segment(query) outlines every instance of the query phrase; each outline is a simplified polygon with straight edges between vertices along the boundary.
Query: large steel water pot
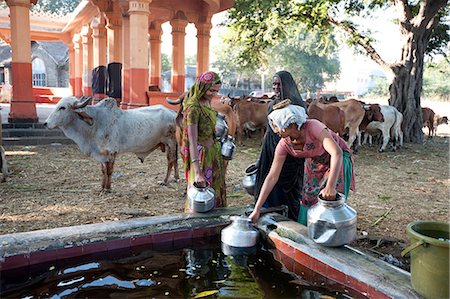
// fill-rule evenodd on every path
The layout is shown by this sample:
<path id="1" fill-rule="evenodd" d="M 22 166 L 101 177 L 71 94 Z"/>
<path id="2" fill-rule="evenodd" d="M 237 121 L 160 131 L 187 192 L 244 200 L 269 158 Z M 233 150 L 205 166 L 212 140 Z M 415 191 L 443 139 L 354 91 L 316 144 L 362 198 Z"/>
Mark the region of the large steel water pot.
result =
<path id="1" fill-rule="evenodd" d="M 223 244 L 236 248 L 248 248 L 252 247 L 256 245 L 259 239 L 259 231 L 251 225 L 251 219 L 247 217 L 243 216 L 233 216 L 230 218 L 234 221 L 230 225 L 221 230 L 221 240 Z"/>
<path id="2" fill-rule="evenodd" d="M 345 203 L 345 197 L 342 193 L 337 193 L 336 200 L 331 201 L 323 200 L 319 195 L 318 203 L 310 208 L 307 215 L 308 233 L 309 237 L 319 244 L 326 246 L 336 247 L 351 243 L 356 237 L 357 219 L 357 215 L 356 211 Z"/>
<path id="3" fill-rule="evenodd" d="M 214 208 L 215 200 L 215 194 L 214 189 L 208 186 L 204 187 L 198 187 L 195 182 L 188 190 L 187 192 L 189 207 L 192 210 L 196 212 L 208 212 Z"/>
<path id="4" fill-rule="evenodd" d="M 244 188 L 248 194 L 254 196 L 255 190 L 256 180 L 256 176 L 258 168 L 257 169 L 256 163 L 254 163 L 250 165 L 245 169 L 245 175 L 243 179 L 242 178 L 242 183 Z"/>

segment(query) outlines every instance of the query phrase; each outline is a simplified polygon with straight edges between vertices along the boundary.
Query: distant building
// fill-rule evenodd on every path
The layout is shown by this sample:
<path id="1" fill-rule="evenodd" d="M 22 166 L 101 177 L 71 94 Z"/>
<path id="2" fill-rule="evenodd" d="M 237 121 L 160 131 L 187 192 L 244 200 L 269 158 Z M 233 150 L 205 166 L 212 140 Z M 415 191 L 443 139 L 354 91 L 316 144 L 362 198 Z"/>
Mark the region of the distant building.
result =
<path id="1" fill-rule="evenodd" d="M 68 50 L 67 46 L 62 42 L 52 42 L 32 41 L 31 47 L 32 53 L 32 80 L 33 86 L 40 87 L 69 87 L 69 73 Z M 0 86 L 6 82 L 12 83 L 11 74 L 11 51 L 10 46 L 5 43 L 0 43 Z"/>

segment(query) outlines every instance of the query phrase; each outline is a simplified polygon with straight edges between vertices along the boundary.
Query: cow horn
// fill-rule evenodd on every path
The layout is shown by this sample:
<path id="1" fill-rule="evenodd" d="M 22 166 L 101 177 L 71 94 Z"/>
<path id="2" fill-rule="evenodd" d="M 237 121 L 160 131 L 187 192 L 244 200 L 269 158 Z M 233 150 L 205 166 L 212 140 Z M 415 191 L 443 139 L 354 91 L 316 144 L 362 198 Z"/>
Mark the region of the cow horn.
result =
<path id="1" fill-rule="evenodd" d="M 176 105 L 180 104 L 182 100 L 181 99 L 173 100 L 168 97 L 166 97 L 166 102 L 172 105 Z"/>
<path id="2" fill-rule="evenodd" d="M 79 101 L 72 105 L 73 110 L 74 109 L 78 109 L 86 107 L 92 99 L 92 97 L 90 96 L 87 97 L 83 96 L 79 99 Z"/>

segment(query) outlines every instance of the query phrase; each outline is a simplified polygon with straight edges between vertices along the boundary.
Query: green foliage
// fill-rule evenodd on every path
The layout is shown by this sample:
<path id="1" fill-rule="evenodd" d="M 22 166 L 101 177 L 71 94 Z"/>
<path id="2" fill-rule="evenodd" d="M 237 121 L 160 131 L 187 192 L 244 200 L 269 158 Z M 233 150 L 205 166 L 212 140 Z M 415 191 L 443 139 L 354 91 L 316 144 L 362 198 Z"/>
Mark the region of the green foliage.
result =
<path id="1" fill-rule="evenodd" d="M 244 4 L 236 2 L 235 14 L 228 19 L 229 29 L 223 37 L 225 44 L 223 48 L 215 50 L 217 59 L 213 66 L 219 70 L 225 82 L 227 77 L 240 79 L 250 77 L 257 80 L 261 73 L 272 75 L 278 70 L 283 69 L 289 70 L 296 79 L 301 91 L 314 91 L 324 85 L 324 76 L 332 79 L 339 73 L 340 65 L 335 53 L 335 39 L 329 34 L 325 44 L 321 42 L 321 35 L 288 19 L 282 19 L 275 13 L 286 14 L 289 10 L 280 10 L 279 6 L 273 8 L 269 18 L 262 23 L 260 17 L 265 14 L 253 10 L 245 11 L 239 11 L 239 7 Z M 246 6 L 250 6 L 256 9 L 267 9 L 264 5 L 265 1 L 244 1 Z M 244 18 L 253 20 L 249 26 L 244 22 L 236 23 L 237 27 L 231 24 L 233 19 Z M 254 25 L 260 24 L 263 31 L 256 33 Z M 270 86 L 271 81 L 267 80 L 265 88 Z M 280 21 L 284 25 L 280 27 Z M 288 3 L 290 1 L 279 1 Z"/>
<path id="2" fill-rule="evenodd" d="M 162 74 L 163 72 L 171 70 L 171 58 L 166 53 L 162 53 L 161 56 L 161 70 Z"/>
<path id="3" fill-rule="evenodd" d="M 381 97 L 387 97 L 389 96 L 389 92 L 388 88 L 389 84 L 386 78 L 384 77 L 377 77 L 373 78 L 374 85 L 370 88 L 368 92 L 368 96 Z"/>
<path id="4" fill-rule="evenodd" d="M 449 81 L 450 73 L 450 63 L 446 57 L 441 57 L 438 61 L 429 63 L 425 65 L 424 77 L 423 82 L 423 91 L 425 95 L 435 97 L 447 98 L 450 93 L 450 79 Z"/>
<path id="5" fill-rule="evenodd" d="M 39 0 L 36 5 L 32 5 L 32 10 L 42 11 L 55 13 L 62 14 L 67 14 L 73 12 L 76 7 L 77 7 L 81 0 Z"/>

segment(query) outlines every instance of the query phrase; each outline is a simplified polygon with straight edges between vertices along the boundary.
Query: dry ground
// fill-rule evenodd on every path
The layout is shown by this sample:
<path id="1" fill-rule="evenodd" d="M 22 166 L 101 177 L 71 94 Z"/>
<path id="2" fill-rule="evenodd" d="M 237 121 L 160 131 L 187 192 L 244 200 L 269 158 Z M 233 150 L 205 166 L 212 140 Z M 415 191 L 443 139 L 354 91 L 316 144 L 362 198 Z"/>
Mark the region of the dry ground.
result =
<path id="1" fill-rule="evenodd" d="M 178 213 L 183 211 L 185 184 L 181 170 L 179 183 L 172 180 L 168 187 L 157 184 L 164 178 L 166 167 L 165 155 L 155 151 L 142 165 L 131 153 L 119 156 L 114 169 L 112 193 L 99 195 L 101 174 L 99 164 L 80 153 L 76 145 L 5 147 L 11 174 L 6 183 L 0 183 L 0 234 L 12 233 L 65 226 L 93 223 L 137 217 Z M 407 224 L 418 220 L 449 221 L 449 138 L 441 135 L 421 145 L 409 143 L 396 152 L 378 153 L 376 148 L 364 147 L 355 157 L 355 164 L 357 192 L 350 193 L 348 204 L 358 211 L 358 232 L 360 239 L 352 244 L 362 249 L 389 258 L 389 254 L 403 262 L 406 270 L 408 261 L 400 258 L 399 252 L 409 243 L 405 229 Z M 260 143 L 254 139 L 246 140 L 246 146 L 238 148 L 234 159 L 230 164 L 227 176 L 228 205 L 232 206 L 252 204 L 254 200 L 240 187 L 244 169 L 256 160 Z M 449 130 L 449 126 L 440 126 L 438 132 Z"/>

